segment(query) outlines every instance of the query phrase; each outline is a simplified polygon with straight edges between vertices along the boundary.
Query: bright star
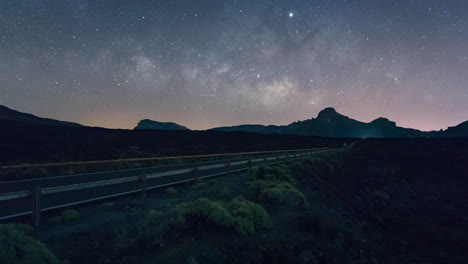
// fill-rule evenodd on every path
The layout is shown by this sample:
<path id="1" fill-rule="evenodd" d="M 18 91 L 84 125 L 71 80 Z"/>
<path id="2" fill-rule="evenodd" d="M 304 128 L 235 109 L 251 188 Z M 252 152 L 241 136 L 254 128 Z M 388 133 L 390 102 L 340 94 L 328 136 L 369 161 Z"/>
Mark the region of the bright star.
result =
<path id="1" fill-rule="evenodd" d="M 294 15 L 294 13 L 293 12 L 289 12 L 289 17 L 293 17 Z"/>

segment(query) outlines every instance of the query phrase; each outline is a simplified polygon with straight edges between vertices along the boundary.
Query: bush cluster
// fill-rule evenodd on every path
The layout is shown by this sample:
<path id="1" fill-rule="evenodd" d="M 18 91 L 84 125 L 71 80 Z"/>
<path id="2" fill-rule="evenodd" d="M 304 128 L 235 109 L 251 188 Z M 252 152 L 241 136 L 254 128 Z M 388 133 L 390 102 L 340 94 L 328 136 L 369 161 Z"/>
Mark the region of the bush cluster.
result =
<path id="1" fill-rule="evenodd" d="M 301 207 L 306 207 L 308 204 L 307 200 L 303 194 L 296 187 L 297 183 L 291 175 L 288 167 L 284 165 L 273 167 L 264 166 L 260 167 L 252 173 L 252 181 L 249 182 L 249 190 L 262 201 L 271 204 L 278 205 L 283 204 Z"/>
<path id="2" fill-rule="evenodd" d="M 166 194 L 170 195 L 174 195 L 178 193 L 176 189 L 172 187 L 170 187 L 166 189 Z"/>
<path id="3" fill-rule="evenodd" d="M 208 187 L 209 185 L 208 183 L 203 181 L 198 181 L 200 182 L 195 182 L 192 186 L 192 188 L 199 189 L 203 189 Z"/>
<path id="4" fill-rule="evenodd" d="M 232 198 L 233 194 L 229 188 L 225 187 L 221 188 L 223 189 L 220 189 L 219 193 L 219 197 L 222 199 L 228 199 Z"/>
<path id="5" fill-rule="evenodd" d="M 229 229 L 233 229 L 243 235 L 250 235 L 261 229 L 270 229 L 272 225 L 271 219 L 266 211 L 262 206 L 247 200 L 241 197 L 238 197 L 229 202 L 225 203 L 218 201 L 212 201 L 206 198 L 200 198 L 194 201 L 182 203 L 177 206 L 173 223 L 174 228 L 181 230 L 191 230 L 212 225 Z"/>
<path id="6" fill-rule="evenodd" d="M 32 229 L 28 226 L 20 224 L 2 224 L 0 227 L 0 263 L 17 264 L 57 264 L 61 262 L 50 252 L 44 244 L 33 238 L 32 233 Z"/>
<path id="7" fill-rule="evenodd" d="M 292 185 L 297 185 L 295 179 L 291 176 L 291 172 L 289 167 L 288 166 L 284 164 L 280 164 L 273 167 L 269 166 L 263 165 L 253 170 L 252 176 L 253 180 L 258 180 L 277 181 L 286 182 Z"/>
<path id="8" fill-rule="evenodd" d="M 60 215 L 56 216 L 53 217 L 48 220 L 48 223 L 53 224 L 65 223 L 77 221 L 80 217 L 80 213 L 77 211 L 72 209 L 69 209 L 62 211 Z"/>
<path id="9" fill-rule="evenodd" d="M 147 217 L 146 219 L 148 224 L 155 225 L 159 223 L 161 219 L 164 215 L 164 213 L 163 211 L 155 210 L 150 210 L 148 213 Z"/>

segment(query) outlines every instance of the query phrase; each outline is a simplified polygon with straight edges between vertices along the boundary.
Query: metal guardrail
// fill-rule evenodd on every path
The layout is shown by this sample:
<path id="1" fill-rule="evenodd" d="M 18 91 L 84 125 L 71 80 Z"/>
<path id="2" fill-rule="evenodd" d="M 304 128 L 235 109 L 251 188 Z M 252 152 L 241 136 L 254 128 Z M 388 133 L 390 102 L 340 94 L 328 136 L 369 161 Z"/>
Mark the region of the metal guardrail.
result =
<path id="1" fill-rule="evenodd" d="M 240 161 L 223 163 L 169 171 L 155 173 L 142 175 L 103 180 L 88 182 L 59 186 L 41 188 L 36 186 L 31 190 L 22 191 L 10 193 L 0 194 L 0 202 L 31 197 L 33 206 L 31 211 L 21 213 L 4 217 L 0 217 L 1 220 L 27 215 L 32 213 L 33 217 L 33 222 L 35 226 L 39 226 L 41 222 L 41 212 L 69 206 L 91 202 L 134 193 L 141 192 L 144 200 L 146 196 L 146 191 L 150 189 L 154 189 L 186 182 L 192 181 L 199 178 L 205 178 L 218 176 L 248 169 L 254 167 L 259 166 L 260 164 L 253 166 L 252 163 L 264 161 L 278 160 L 274 164 L 282 162 L 288 158 L 303 158 L 315 154 L 320 154 L 336 150 L 334 149 L 326 149 L 322 148 L 320 149 L 305 150 L 307 151 L 299 154 L 298 151 L 291 151 L 294 154 L 265 157 L 254 159 L 248 159 Z M 107 186 L 124 183 L 131 183 L 134 182 L 141 182 L 141 187 L 140 189 L 84 200 L 46 208 L 41 208 L 41 196 L 46 195 L 86 189 Z M 150 179 L 179 175 L 185 173 L 192 173 L 193 177 L 186 179 L 148 187 L 147 180 Z M 201 171 L 207 171 L 226 167 L 226 171 L 199 177 L 196 175 Z M 248 166 L 235 170 L 231 170 L 232 166 L 244 165 L 245 163 Z M 286 151 L 275 151 L 271 152 L 262 152 L 267 154 L 276 153 L 283 153 Z"/>
<path id="2" fill-rule="evenodd" d="M 195 155 L 177 156 L 163 157 L 141 158 L 124 159 L 104 160 L 88 161 L 74 162 L 54 163 L 32 164 L 12 165 L 8 165 L 0 166 L 1 171 L 2 170 L 32 168 L 55 167 L 60 166 L 68 166 L 85 165 L 106 164 L 126 162 L 152 161 L 182 159 L 199 158 L 220 157 L 232 156 L 253 155 L 270 154 L 274 153 L 289 152 L 296 152 L 313 151 L 318 149 L 298 149 L 294 150 L 284 150 L 268 151 L 250 152 L 228 153 L 215 154 Z"/>

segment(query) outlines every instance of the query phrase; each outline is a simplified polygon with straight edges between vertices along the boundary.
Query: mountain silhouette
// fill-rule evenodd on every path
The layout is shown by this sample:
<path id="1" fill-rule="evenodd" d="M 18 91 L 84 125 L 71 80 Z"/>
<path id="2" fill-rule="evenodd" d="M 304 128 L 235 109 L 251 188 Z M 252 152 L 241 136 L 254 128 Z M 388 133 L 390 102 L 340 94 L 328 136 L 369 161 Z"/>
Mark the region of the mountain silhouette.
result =
<path id="1" fill-rule="evenodd" d="M 427 132 L 414 129 L 400 127 L 394 122 L 386 118 L 380 117 L 368 123 L 355 120 L 339 113 L 333 108 L 329 107 L 320 111 L 316 118 L 295 122 L 288 125 L 279 126 L 275 125 L 265 125 L 247 124 L 235 126 L 213 128 L 208 130 L 220 131 L 245 132 L 264 134 L 282 134 L 306 136 L 314 136 L 338 138 L 403 138 L 426 137 L 468 137 L 468 121 L 462 123 L 454 127 L 450 127 L 446 130 L 434 131 Z M 13 110 L 5 106 L 0 105 L 0 121 L 11 121 L 34 125 L 58 126 L 67 127 L 84 127 L 80 124 L 39 117 L 34 115 Z M 134 130 L 156 130 L 179 131 L 181 130 L 190 131 L 187 127 L 171 122 L 161 122 L 145 119 L 140 121 Z"/>
<path id="2" fill-rule="evenodd" d="M 454 127 L 449 127 L 447 130 L 443 131 L 440 132 L 441 135 L 447 137 L 464 137 L 468 136 L 468 121 L 466 121 Z"/>
<path id="3" fill-rule="evenodd" d="M 13 110 L 5 106 L 0 105 L 0 120 L 4 120 L 13 121 L 37 125 L 58 126 L 62 126 L 81 127 L 82 125 L 75 123 L 45 118 L 38 117 L 34 115 Z"/>
<path id="4" fill-rule="evenodd" d="M 379 138 L 388 137 L 394 138 L 411 137 L 423 137 L 436 136 L 436 132 L 425 132 L 414 129 L 404 128 L 396 126 L 396 123 L 385 118 L 378 118 L 368 123 L 355 120 L 339 113 L 333 108 L 325 108 L 314 118 L 308 120 L 300 121 L 284 126 L 242 125 L 238 126 L 213 128 L 213 130 L 230 131 L 238 131 L 253 132 L 267 134 L 273 133 L 328 137 L 349 137 L 358 138 L 375 137 Z"/>
<path id="5" fill-rule="evenodd" d="M 160 122 L 147 119 L 141 120 L 134 129 L 135 130 L 149 129 L 160 130 L 190 130 L 188 128 L 172 122 Z"/>

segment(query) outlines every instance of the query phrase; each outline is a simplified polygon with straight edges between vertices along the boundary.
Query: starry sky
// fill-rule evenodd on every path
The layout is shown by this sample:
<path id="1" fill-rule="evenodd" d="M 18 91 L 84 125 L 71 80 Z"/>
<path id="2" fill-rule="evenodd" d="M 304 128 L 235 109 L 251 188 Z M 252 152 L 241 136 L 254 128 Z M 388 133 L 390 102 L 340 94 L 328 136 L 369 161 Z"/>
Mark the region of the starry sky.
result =
<path id="1" fill-rule="evenodd" d="M 468 119 L 468 0 L 315 0 L 300 1 L 284 0 L 193 0 L 141 1 L 103 0 L 97 1 L 75 0 L 0 0 L 0 103 L 14 109 L 56 119 L 78 122 L 85 125 L 119 128 L 134 128 L 140 119 L 148 118 L 161 121 L 173 121 L 193 129 L 200 129 L 249 123 L 281 125 L 314 117 L 324 107 L 333 107 L 342 114 L 366 122 L 381 116 L 397 121 L 397 125 L 425 130 L 436 130 L 457 124 Z"/>

